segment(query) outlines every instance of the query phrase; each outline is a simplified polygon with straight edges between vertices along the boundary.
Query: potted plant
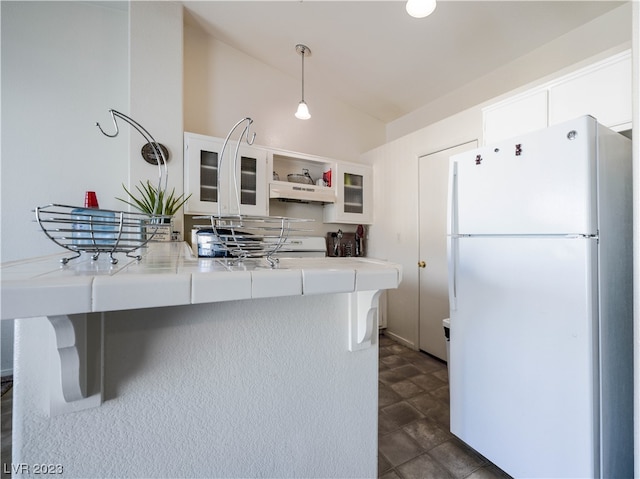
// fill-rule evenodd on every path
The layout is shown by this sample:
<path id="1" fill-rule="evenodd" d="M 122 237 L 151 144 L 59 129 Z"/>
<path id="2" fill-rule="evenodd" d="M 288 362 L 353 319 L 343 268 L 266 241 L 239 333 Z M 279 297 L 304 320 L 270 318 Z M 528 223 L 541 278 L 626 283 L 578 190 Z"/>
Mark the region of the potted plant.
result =
<path id="1" fill-rule="evenodd" d="M 152 216 L 148 223 L 154 223 L 154 226 L 147 227 L 147 234 L 152 235 L 154 241 L 171 241 L 173 229 L 172 217 L 186 201 L 190 198 L 191 194 L 187 196 L 183 194 L 176 196 L 174 187 L 169 194 L 153 185 L 149 180 L 145 182 L 140 181 L 140 185 L 136 185 L 139 196 L 135 195 L 122 184 L 123 188 L 128 195 L 130 199 L 116 198 L 116 199 L 125 203 L 142 212 Z M 161 216 L 161 218 L 153 218 L 153 216 Z M 158 223 L 165 223 L 159 226 Z"/>
<path id="2" fill-rule="evenodd" d="M 125 203 L 144 213 L 151 215 L 173 216 L 179 209 L 191 196 L 190 193 L 187 197 L 183 194 L 176 196 L 175 191 L 175 187 L 168 196 L 165 191 L 158 191 L 158 188 L 153 185 L 147 179 L 147 183 L 140 181 L 140 185 L 136 185 L 136 188 L 140 194 L 138 198 L 126 188 L 123 183 L 123 188 L 129 196 L 130 200 L 119 198 L 115 198 Z"/>

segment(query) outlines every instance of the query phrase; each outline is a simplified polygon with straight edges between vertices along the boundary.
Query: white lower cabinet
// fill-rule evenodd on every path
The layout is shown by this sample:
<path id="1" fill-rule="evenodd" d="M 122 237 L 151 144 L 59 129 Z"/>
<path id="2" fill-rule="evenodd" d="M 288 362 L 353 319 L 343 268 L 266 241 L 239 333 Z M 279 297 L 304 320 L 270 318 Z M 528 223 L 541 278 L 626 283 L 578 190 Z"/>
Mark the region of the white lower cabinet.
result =
<path id="1" fill-rule="evenodd" d="M 237 164 L 234 165 L 234 154 L 237 142 L 229 142 L 225 151 L 223 161 L 219 164 L 219 158 L 223 145 L 222 139 L 191 133 L 184 133 L 184 164 L 185 192 L 192 195 L 185 205 L 185 214 L 235 214 L 268 216 L 268 195 L 267 190 L 268 178 L 267 154 L 265 150 L 244 145 L 240 146 Z"/>
<path id="2" fill-rule="evenodd" d="M 328 223 L 371 224 L 373 219 L 372 202 L 373 172 L 372 167 L 367 165 L 343 163 L 337 163 L 335 172 L 332 179 L 336 187 L 337 197 L 335 204 L 325 204 L 324 209 L 324 222 Z"/>

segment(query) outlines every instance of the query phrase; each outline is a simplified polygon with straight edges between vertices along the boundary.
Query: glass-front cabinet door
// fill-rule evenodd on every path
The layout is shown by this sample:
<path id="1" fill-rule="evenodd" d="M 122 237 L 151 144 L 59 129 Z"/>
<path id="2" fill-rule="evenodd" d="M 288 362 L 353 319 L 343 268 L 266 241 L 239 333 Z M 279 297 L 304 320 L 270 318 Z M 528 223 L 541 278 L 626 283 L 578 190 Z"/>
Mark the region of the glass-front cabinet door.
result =
<path id="1" fill-rule="evenodd" d="M 372 224 L 372 167 L 367 165 L 351 164 L 339 162 L 336 167 L 335 177 L 337 192 L 337 200 L 335 204 L 327 204 L 324 208 L 324 221 L 334 223 Z"/>
<path id="2" fill-rule="evenodd" d="M 241 146 L 235 170 L 233 157 L 237 144 L 232 141 L 227 146 L 222 163 L 219 159 L 224 141 L 220 139 L 186 132 L 184 138 L 185 192 L 192 195 L 185 205 L 185 214 L 223 214 L 268 215 L 267 182 L 267 153 L 261 149 Z"/>
<path id="3" fill-rule="evenodd" d="M 344 213 L 363 214 L 364 210 L 363 180 L 364 176 L 359 174 L 344 172 L 343 177 Z"/>
<path id="4" fill-rule="evenodd" d="M 199 152 L 200 183 L 199 188 L 199 201 L 203 202 L 216 203 L 218 202 L 218 151 L 209 151 L 211 148 L 206 149 L 202 148 Z"/>
<path id="5" fill-rule="evenodd" d="M 254 215 L 264 216 L 268 215 L 268 196 L 267 187 L 268 183 L 267 170 L 267 156 L 266 151 L 253 148 L 241 148 L 236 170 L 233 177 L 230 182 L 231 187 L 229 211 L 233 214 Z M 240 211 L 236 210 L 240 204 Z"/>

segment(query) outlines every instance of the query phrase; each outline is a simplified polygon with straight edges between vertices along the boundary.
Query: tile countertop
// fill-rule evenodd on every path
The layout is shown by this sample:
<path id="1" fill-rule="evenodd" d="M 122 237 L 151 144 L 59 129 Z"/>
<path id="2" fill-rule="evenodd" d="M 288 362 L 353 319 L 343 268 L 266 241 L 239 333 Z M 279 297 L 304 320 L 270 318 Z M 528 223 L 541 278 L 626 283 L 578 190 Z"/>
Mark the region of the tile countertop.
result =
<path id="1" fill-rule="evenodd" d="M 221 259 L 195 257 L 187 243 L 153 243 L 139 253 L 144 257 L 139 261 L 117 253 L 118 264 L 112 266 L 106 254 L 93 262 L 88 254 L 63 265 L 58 261 L 69 252 L 1 264 L 1 319 L 8 319 L 171 306 L 257 298 L 302 295 L 344 293 L 397 288 L 401 280 L 402 270 L 400 265 L 369 258 L 281 258 L 277 269 L 269 269 L 265 260 L 247 260 L 235 266 Z"/>

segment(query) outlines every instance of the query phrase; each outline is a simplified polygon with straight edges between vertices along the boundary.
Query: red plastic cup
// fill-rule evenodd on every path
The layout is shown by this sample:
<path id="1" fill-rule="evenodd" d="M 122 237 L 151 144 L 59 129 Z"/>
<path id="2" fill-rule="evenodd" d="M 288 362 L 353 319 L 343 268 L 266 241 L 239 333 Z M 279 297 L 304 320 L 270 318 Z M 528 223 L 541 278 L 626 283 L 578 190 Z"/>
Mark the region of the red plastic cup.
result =
<path id="1" fill-rule="evenodd" d="M 86 191 L 85 196 L 85 200 L 84 204 L 85 208 L 99 208 L 99 206 L 96 194 L 94 191 Z"/>

